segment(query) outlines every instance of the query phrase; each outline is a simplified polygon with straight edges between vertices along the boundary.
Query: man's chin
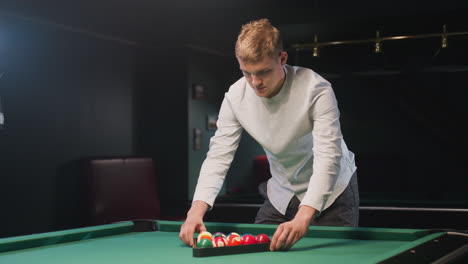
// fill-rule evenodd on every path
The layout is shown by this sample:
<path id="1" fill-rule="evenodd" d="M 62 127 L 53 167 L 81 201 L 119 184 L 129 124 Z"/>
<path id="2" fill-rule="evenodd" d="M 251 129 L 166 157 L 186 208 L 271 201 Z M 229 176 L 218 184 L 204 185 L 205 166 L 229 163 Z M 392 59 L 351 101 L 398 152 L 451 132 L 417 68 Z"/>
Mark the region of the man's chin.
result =
<path id="1" fill-rule="evenodd" d="M 267 91 L 265 90 L 260 91 L 256 90 L 255 91 L 256 95 L 260 97 L 267 97 L 268 95 Z"/>

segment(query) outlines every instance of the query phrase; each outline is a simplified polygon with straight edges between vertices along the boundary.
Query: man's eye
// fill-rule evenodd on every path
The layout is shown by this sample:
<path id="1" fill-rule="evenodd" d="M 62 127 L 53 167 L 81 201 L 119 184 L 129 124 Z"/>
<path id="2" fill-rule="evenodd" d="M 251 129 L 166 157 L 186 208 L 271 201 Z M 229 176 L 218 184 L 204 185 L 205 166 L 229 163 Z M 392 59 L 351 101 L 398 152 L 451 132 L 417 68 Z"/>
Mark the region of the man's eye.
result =
<path id="1" fill-rule="evenodd" d="M 262 71 L 258 73 L 259 76 L 263 76 L 267 75 L 270 71 L 271 70 L 264 70 L 266 71 Z"/>
<path id="2" fill-rule="evenodd" d="M 270 70 L 263 70 L 265 71 L 261 71 L 257 73 L 252 74 L 248 72 L 242 71 L 243 75 L 247 77 L 251 77 L 253 75 L 258 77 L 262 77 L 267 75 L 272 71 Z"/>

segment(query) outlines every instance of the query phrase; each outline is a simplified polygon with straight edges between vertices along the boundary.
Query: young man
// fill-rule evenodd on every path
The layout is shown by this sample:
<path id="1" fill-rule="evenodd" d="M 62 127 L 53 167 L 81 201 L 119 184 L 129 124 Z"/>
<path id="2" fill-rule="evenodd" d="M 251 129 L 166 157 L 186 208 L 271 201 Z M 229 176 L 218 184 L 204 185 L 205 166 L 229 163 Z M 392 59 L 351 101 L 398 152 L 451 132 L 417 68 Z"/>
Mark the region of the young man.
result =
<path id="1" fill-rule="evenodd" d="M 203 220 L 204 213 L 211 208 L 223 182 L 239 143 L 242 129 L 246 130 L 264 149 L 269 160 L 272 177 L 267 183 L 267 198 L 257 214 L 255 223 L 272 224 L 279 224 L 271 242 L 270 250 L 287 250 L 305 235 L 309 225 L 358 226 L 358 195 L 354 154 L 348 150 L 341 133 L 337 103 L 330 83 L 310 69 L 286 65 L 288 55 L 283 49 L 279 32 L 266 18 L 243 25 L 236 44 L 236 56 L 244 76 L 231 86 L 226 94 L 219 113 L 218 128 L 210 143 L 210 149 L 202 166 L 192 205 L 180 232 L 180 239 L 187 244 L 193 246 L 193 233 L 205 231 Z"/>

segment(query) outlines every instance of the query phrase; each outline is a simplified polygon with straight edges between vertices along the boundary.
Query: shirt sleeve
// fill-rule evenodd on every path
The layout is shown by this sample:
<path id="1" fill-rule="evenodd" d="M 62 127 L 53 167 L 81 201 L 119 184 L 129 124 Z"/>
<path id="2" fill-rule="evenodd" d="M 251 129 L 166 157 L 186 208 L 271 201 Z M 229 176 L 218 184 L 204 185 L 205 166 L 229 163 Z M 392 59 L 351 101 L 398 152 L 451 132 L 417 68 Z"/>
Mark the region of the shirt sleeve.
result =
<path id="1" fill-rule="evenodd" d="M 307 205 L 312 207 L 321 212 L 333 190 L 335 184 L 337 180 L 340 169 L 340 163 L 342 155 L 342 147 L 341 149 L 342 135 L 339 120 L 340 115 L 336 99 L 334 93 L 330 84 L 324 80 L 316 85 L 313 93 L 310 99 L 311 107 L 309 111 L 309 115 L 313 123 L 313 128 L 312 132 L 313 138 L 313 153 L 314 157 L 313 164 L 313 173 L 310 179 L 307 191 L 300 205 Z"/>
<path id="2" fill-rule="evenodd" d="M 194 195 L 193 201 L 200 200 L 206 202 L 211 208 L 220 190 L 239 144 L 242 132 L 242 128 L 232 111 L 230 103 L 225 97 L 222 103 L 217 123 L 217 129 L 214 136 L 210 140 L 209 150 L 206 158 L 202 165 L 196 188 Z"/>

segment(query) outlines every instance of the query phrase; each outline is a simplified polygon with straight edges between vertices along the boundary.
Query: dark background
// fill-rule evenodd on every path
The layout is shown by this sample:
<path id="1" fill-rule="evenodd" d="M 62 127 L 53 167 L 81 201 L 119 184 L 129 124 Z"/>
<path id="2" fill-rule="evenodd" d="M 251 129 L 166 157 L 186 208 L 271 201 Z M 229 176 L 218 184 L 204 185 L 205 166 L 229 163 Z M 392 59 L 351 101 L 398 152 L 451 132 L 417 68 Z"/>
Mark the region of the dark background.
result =
<path id="1" fill-rule="evenodd" d="M 34 233 L 83 226 L 85 222 L 82 181 L 78 161 L 83 158 L 101 156 L 149 156 L 154 158 L 158 172 L 163 216 L 183 216 L 190 201 L 193 182 L 191 123 L 200 107 L 191 102 L 191 84 L 204 78 L 216 95 L 208 100 L 210 109 L 219 107 L 223 92 L 240 76 L 233 53 L 234 42 L 242 24 L 266 16 L 282 31 L 286 48 L 290 54 L 290 63 L 310 67 L 327 77 L 334 87 L 341 111 L 342 130 L 349 148 L 356 154 L 362 205 L 446 208 L 468 208 L 467 175 L 468 163 L 466 129 L 468 74 L 466 69 L 468 36 L 450 37 L 448 48 L 435 55 L 440 47 L 440 38 L 383 42 L 383 54 L 376 58 L 371 44 L 322 47 L 319 58 L 313 58 L 310 50 L 295 51 L 292 44 L 310 43 L 316 33 L 321 41 L 329 41 L 373 38 L 377 29 L 382 36 L 411 35 L 441 32 L 444 23 L 450 31 L 468 31 L 467 1 L 310 1 L 304 6 L 300 2 L 262 1 L 51 1 L 1 0 L 0 5 L 0 74 L 0 98 L 6 124 L 0 132 L 0 237 Z M 361 221 L 362 226 L 467 228 L 467 213 L 419 213 L 397 214 L 362 210 Z M 244 219 L 226 217 L 231 214 L 252 216 L 250 209 L 241 208 L 236 211 L 213 211 L 212 219 L 222 221 Z M 428 71 L 444 56 L 449 57 L 445 63 L 454 67 Z M 256 190 L 249 182 L 241 182 L 247 193 Z M 252 144 L 246 136 L 242 144 Z"/>

